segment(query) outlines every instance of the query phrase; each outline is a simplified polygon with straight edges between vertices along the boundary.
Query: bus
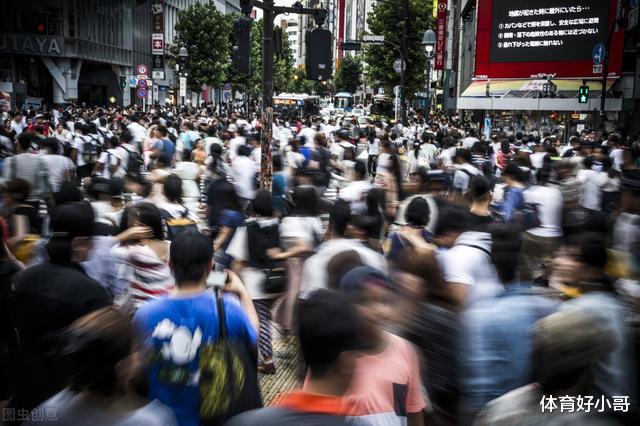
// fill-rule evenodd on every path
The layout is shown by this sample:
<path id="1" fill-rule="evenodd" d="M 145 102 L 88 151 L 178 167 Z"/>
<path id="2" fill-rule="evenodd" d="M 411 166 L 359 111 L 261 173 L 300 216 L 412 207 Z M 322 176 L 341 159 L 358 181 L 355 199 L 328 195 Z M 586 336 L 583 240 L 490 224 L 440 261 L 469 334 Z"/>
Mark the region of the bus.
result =
<path id="1" fill-rule="evenodd" d="M 334 97 L 334 105 L 336 110 L 340 110 L 346 112 L 350 112 L 353 108 L 354 101 L 352 94 L 345 92 L 338 92 Z"/>
<path id="2" fill-rule="evenodd" d="M 274 97 L 274 108 L 275 112 L 284 115 L 293 113 L 300 118 L 319 114 L 320 108 L 319 109 L 320 102 L 319 97 L 305 94 L 283 93 Z"/>
<path id="3" fill-rule="evenodd" d="M 394 105 L 393 101 L 390 97 L 383 95 L 375 95 L 373 98 L 372 104 L 370 108 L 370 115 L 375 116 L 379 116 L 389 118 L 394 118 Z"/>

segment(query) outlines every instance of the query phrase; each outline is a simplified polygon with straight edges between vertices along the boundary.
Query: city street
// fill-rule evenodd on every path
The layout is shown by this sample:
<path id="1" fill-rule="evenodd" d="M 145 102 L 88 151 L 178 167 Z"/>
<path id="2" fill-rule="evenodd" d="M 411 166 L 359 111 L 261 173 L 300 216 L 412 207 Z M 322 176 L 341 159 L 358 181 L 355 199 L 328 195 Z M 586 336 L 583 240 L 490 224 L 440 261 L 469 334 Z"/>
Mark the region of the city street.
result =
<path id="1" fill-rule="evenodd" d="M 31 0 L 0 5 L 0 425 L 117 426 L 428 426 L 637 425 L 640 410 L 640 0 Z"/>

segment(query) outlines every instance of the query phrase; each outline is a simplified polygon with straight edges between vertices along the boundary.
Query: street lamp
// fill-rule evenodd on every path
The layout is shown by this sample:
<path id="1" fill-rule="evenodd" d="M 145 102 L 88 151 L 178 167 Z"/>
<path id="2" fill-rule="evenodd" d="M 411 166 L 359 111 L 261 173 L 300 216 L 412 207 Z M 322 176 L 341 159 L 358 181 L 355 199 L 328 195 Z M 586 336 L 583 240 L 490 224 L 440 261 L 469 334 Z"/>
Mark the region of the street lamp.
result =
<path id="1" fill-rule="evenodd" d="M 184 85 L 186 88 L 186 73 L 184 71 L 188 57 L 188 52 L 186 47 L 182 46 L 179 49 L 178 55 L 180 86 L 181 87 Z M 184 105 L 184 100 L 186 94 L 181 96 L 182 100 L 182 105 Z"/>
<path id="2" fill-rule="evenodd" d="M 427 29 L 424 33 L 422 43 L 421 43 L 424 49 L 424 53 L 427 61 L 427 69 L 426 67 L 427 75 L 427 114 L 430 109 L 431 99 L 430 89 L 431 69 L 431 61 L 435 54 L 436 36 L 435 32 L 431 29 Z"/>

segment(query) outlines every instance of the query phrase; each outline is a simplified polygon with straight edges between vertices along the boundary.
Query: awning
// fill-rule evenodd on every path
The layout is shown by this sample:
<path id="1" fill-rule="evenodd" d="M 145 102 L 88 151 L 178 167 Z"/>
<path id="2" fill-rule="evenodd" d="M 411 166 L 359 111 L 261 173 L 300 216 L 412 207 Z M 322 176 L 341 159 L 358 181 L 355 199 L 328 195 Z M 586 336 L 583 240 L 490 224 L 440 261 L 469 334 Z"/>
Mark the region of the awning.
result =
<path id="1" fill-rule="evenodd" d="M 487 97 L 487 83 L 489 83 L 489 95 L 492 97 L 502 97 L 506 96 L 523 98 L 528 97 L 534 97 L 535 94 L 542 91 L 545 83 L 546 85 L 548 80 L 515 79 L 511 80 L 474 80 L 468 88 L 463 93 L 460 97 Z M 559 96 L 563 92 L 574 92 L 576 97 L 580 87 L 584 81 L 580 79 L 555 79 L 551 81 L 557 86 L 557 92 Z M 601 81 L 590 80 L 586 82 L 590 89 L 592 96 L 599 96 L 602 86 Z M 608 91 L 615 82 L 616 79 L 608 79 L 607 86 Z"/>
<path id="2" fill-rule="evenodd" d="M 556 96 L 543 98 L 537 95 L 543 91 L 543 85 L 547 84 L 547 80 L 514 79 L 512 80 L 475 80 L 471 84 L 456 101 L 456 109 L 477 110 L 534 111 L 563 111 L 592 112 L 600 109 L 600 98 L 602 87 L 601 81 L 590 80 L 586 81 L 590 89 L 589 102 L 584 104 L 578 102 L 579 87 L 583 84 L 583 79 L 555 79 L 551 81 L 557 86 Z M 606 98 L 605 111 L 622 111 L 622 98 Z M 615 83 L 617 79 L 607 79 L 607 91 Z M 487 84 L 489 84 L 489 96 L 487 96 Z"/>

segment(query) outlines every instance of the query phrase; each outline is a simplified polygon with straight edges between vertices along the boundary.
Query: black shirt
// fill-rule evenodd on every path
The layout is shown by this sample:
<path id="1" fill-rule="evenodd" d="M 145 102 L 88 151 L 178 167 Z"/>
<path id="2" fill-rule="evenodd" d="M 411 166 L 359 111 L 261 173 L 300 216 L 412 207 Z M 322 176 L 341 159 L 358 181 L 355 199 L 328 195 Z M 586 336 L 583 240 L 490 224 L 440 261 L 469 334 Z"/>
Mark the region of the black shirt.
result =
<path id="1" fill-rule="evenodd" d="M 50 355 L 55 346 L 52 340 L 53 336 L 79 318 L 93 311 L 111 305 L 112 301 L 107 291 L 96 281 L 90 278 L 79 265 L 72 263 L 53 263 L 49 262 L 29 268 L 15 275 L 9 302 L 13 326 L 17 331 L 20 341 L 16 362 L 16 390 L 10 406 L 17 409 L 25 408 L 30 411 L 42 402 L 59 391 L 65 386 L 64 379 L 56 367 L 55 359 Z"/>

